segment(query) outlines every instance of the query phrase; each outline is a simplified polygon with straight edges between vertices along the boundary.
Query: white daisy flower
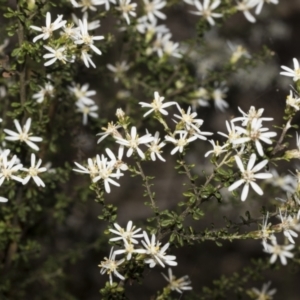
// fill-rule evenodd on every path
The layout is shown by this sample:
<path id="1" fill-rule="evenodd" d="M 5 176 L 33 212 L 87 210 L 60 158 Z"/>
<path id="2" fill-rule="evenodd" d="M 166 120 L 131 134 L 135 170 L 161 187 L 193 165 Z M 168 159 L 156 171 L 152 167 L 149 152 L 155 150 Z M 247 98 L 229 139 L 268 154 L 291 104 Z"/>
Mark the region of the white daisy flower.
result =
<path id="1" fill-rule="evenodd" d="M 92 96 L 94 96 L 96 95 L 96 91 L 94 90 L 89 90 L 89 85 L 90 84 L 86 83 L 82 85 L 73 83 L 73 85 L 68 87 L 68 88 L 72 95 L 73 94 L 77 101 L 81 102 L 86 105 L 92 105 L 95 103 L 93 99 L 89 98 Z"/>
<path id="2" fill-rule="evenodd" d="M 125 280 L 125 277 L 120 274 L 117 270 L 119 265 L 121 265 L 125 260 L 126 259 L 116 260 L 115 259 L 115 253 L 113 252 L 113 248 L 112 246 L 110 253 L 109 258 L 104 257 L 104 261 L 103 261 L 98 265 L 101 269 L 100 272 L 102 275 L 106 273 L 109 275 L 109 279 L 111 286 L 113 282 L 112 278 L 112 274 L 122 280 Z"/>
<path id="3" fill-rule="evenodd" d="M 132 221 L 130 219 L 127 224 L 126 229 L 122 228 L 119 224 L 115 223 L 113 224 L 115 228 L 116 229 L 109 229 L 109 231 L 117 235 L 117 237 L 111 238 L 110 241 L 117 241 L 121 240 L 126 241 L 131 244 L 137 244 L 139 243 L 137 239 L 143 237 L 143 234 L 141 233 L 139 234 L 137 233 L 141 231 L 141 228 L 136 229 L 136 227 L 134 226 Z"/>
<path id="4" fill-rule="evenodd" d="M 145 259 L 145 263 L 148 264 L 150 268 L 153 268 L 156 264 L 160 264 L 163 267 L 165 267 L 165 264 L 172 266 L 177 266 L 176 257 L 172 255 L 166 255 L 166 253 L 165 253 L 168 248 L 170 244 L 168 243 L 161 247 L 161 243 L 158 241 L 156 241 L 156 237 L 153 233 L 151 237 L 151 242 L 150 240 L 147 233 L 145 231 L 143 232 L 144 238 L 141 242 L 145 248 L 146 252 L 145 253 L 150 257 Z"/>
<path id="5" fill-rule="evenodd" d="M 32 95 L 32 98 L 36 100 L 38 104 L 39 103 L 42 103 L 47 97 L 52 98 L 54 97 L 54 91 L 55 91 L 54 87 L 50 82 L 46 82 L 44 87 L 40 86 L 40 90 L 36 93 Z"/>
<path id="6" fill-rule="evenodd" d="M 225 83 L 221 83 L 218 87 L 216 83 L 216 85 L 214 90 L 212 93 L 212 97 L 214 102 L 215 108 L 223 112 L 229 107 L 229 104 L 223 99 L 227 96 L 226 94 L 228 90 L 228 88 L 229 87 L 225 86 Z"/>
<path id="7" fill-rule="evenodd" d="M 281 66 L 281 67 L 284 71 L 285 72 L 280 72 L 280 75 L 291 77 L 293 77 L 293 81 L 297 82 L 300 78 L 300 69 L 298 60 L 295 58 L 293 58 L 294 70 L 289 68 L 285 66 Z"/>
<path id="8" fill-rule="evenodd" d="M 251 127 L 246 129 L 241 127 L 237 127 L 238 131 L 246 136 L 242 137 L 233 141 L 234 144 L 243 144 L 251 141 L 255 143 L 255 146 L 257 151 L 260 156 L 264 155 L 263 147 L 261 143 L 261 141 L 269 145 L 273 143 L 271 139 L 270 138 L 274 137 L 278 134 L 275 132 L 268 132 L 268 128 L 262 128 L 261 119 L 253 119 L 251 123 Z"/>
<path id="9" fill-rule="evenodd" d="M 28 118 L 25 124 L 22 128 L 18 120 L 14 120 L 14 123 L 16 128 L 18 132 L 14 132 L 14 131 L 7 129 L 2 130 L 7 134 L 10 135 L 5 137 L 6 140 L 15 141 L 25 142 L 28 146 L 37 151 L 39 150 L 39 147 L 33 142 L 41 142 L 43 139 L 41 137 L 31 136 L 31 133 L 29 133 L 30 128 L 31 124 L 31 118 Z"/>
<path id="10" fill-rule="evenodd" d="M 57 49 L 54 49 L 51 47 L 43 45 L 44 48 L 50 52 L 44 55 L 43 56 L 44 59 L 51 59 L 44 63 L 44 66 L 48 66 L 54 63 L 58 60 L 62 62 L 62 63 L 71 62 L 72 62 L 72 58 L 71 60 L 67 58 L 67 56 L 65 52 L 66 48 L 64 46 Z"/>
<path id="11" fill-rule="evenodd" d="M 98 170 L 99 172 L 96 162 L 97 161 L 90 158 L 89 157 L 87 161 L 88 163 L 86 167 L 79 164 L 80 163 L 74 162 L 74 164 L 79 168 L 77 169 L 73 169 L 73 171 L 81 173 L 88 174 L 90 175 L 91 179 L 94 179 L 98 174 Z"/>
<path id="12" fill-rule="evenodd" d="M 263 195 L 263 192 L 261 188 L 257 185 L 256 180 L 257 179 L 267 179 L 272 177 L 272 174 L 268 173 L 262 173 L 254 174 L 266 166 L 268 162 L 268 160 L 264 160 L 259 163 L 255 166 L 254 166 L 256 159 L 256 154 L 251 154 L 251 155 L 247 165 L 247 169 L 245 170 L 244 166 L 240 157 L 236 155 L 235 160 L 241 172 L 241 176 L 242 178 L 235 182 L 230 186 L 229 185 L 228 191 L 232 191 L 237 188 L 241 185 L 244 184 L 243 190 L 241 196 L 241 201 L 245 201 L 248 195 L 249 190 L 249 186 L 251 186 L 257 194 L 262 195 Z"/>
<path id="13" fill-rule="evenodd" d="M 141 158 L 145 160 L 145 156 L 143 152 L 139 147 L 139 145 L 143 144 L 147 144 L 153 140 L 153 138 L 151 134 L 147 134 L 141 137 L 138 136 L 137 133 L 136 127 L 133 126 L 131 129 L 131 133 L 126 135 L 126 139 L 118 137 L 115 137 L 117 143 L 118 143 L 125 146 L 125 147 L 129 148 L 126 155 L 129 157 L 136 151 Z"/>
<path id="14" fill-rule="evenodd" d="M 122 161 L 122 159 L 124 152 L 124 146 L 121 145 L 119 148 L 118 152 L 118 156 L 116 157 L 112 151 L 110 149 L 106 148 L 105 150 L 108 156 L 113 164 L 114 169 L 118 171 L 115 172 L 118 174 L 120 173 L 121 175 L 121 171 L 127 171 L 128 169 L 128 168 L 127 164 Z M 119 177 L 115 177 L 118 179 L 119 179 Z"/>
<path id="15" fill-rule="evenodd" d="M 300 109 L 300 98 L 296 96 L 293 95 L 293 91 L 290 91 L 290 94 L 287 96 L 286 101 L 287 106 L 293 107 L 296 110 L 294 111 L 299 111 Z"/>
<path id="16" fill-rule="evenodd" d="M 34 38 L 33 40 L 34 44 L 37 40 L 41 39 L 45 40 L 49 38 L 52 35 L 53 31 L 54 31 L 62 27 L 66 24 L 66 21 L 62 20 L 63 16 L 64 15 L 58 15 L 57 19 L 52 23 L 51 22 L 51 16 L 50 12 L 47 12 L 46 17 L 46 27 L 39 27 L 32 25 L 30 27 L 31 29 L 42 32 L 43 33 L 39 35 Z"/>
<path id="17" fill-rule="evenodd" d="M 96 21 L 88 22 L 87 20 L 87 27 L 88 31 L 91 31 L 96 29 L 100 27 L 100 20 L 94 20 Z M 75 28 L 76 32 L 76 40 L 79 36 L 80 32 L 80 19 L 74 14 L 72 14 L 72 19 L 74 23 L 75 24 L 79 27 Z M 83 14 L 82 18 L 88 20 L 88 15 L 87 11 Z"/>
<path id="18" fill-rule="evenodd" d="M 290 215 L 287 215 L 287 211 L 286 210 L 284 216 L 281 211 L 281 209 L 279 209 L 279 216 L 281 220 L 281 222 L 279 225 L 282 230 L 283 230 L 283 234 L 287 237 L 290 243 L 295 244 L 295 242 L 293 238 L 297 238 L 298 236 L 298 234 L 292 229 L 296 229 L 299 222 L 299 219 L 300 215 L 295 218 Z"/>
<path id="19" fill-rule="evenodd" d="M 241 117 L 237 117 L 231 120 L 231 122 L 242 121 L 242 126 L 246 127 L 249 123 L 250 125 L 254 119 L 257 119 L 261 121 L 259 122 L 266 121 L 270 121 L 274 120 L 274 118 L 264 117 L 262 117 L 264 110 L 263 108 L 256 110 L 254 106 L 251 106 L 248 112 L 249 113 L 245 113 L 239 106 L 238 109 L 240 111 L 243 116 Z"/>
<path id="20" fill-rule="evenodd" d="M 115 255 L 124 254 L 126 255 L 126 260 L 130 260 L 132 258 L 132 254 L 137 253 L 141 254 L 145 253 L 145 249 L 136 249 L 134 248 L 134 244 L 128 243 L 127 240 L 124 240 L 124 249 L 116 250 L 114 253 Z"/>
<path id="21" fill-rule="evenodd" d="M 168 276 L 164 275 L 166 274 L 161 273 L 165 279 L 166 279 L 169 284 L 168 287 L 173 291 L 178 291 L 176 292 L 181 293 L 184 291 L 188 290 L 192 290 L 191 283 L 189 276 L 186 275 L 182 277 L 177 279 L 173 274 L 171 268 L 168 268 Z"/>
<path id="22" fill-rule="evenodd" d="M 221 1 L 219 0 L 213 0 L 210 4 L 211 0 L 204 0 L 203 4 L 201 4 L 201 2 L 197 0 L 195 0 L 194 3 L 194 4 L 198 10 L 199 11 L 191 11 L 192 14 L 203 16 L 203 18 L 207 20 L 211 26 L 214 26 L 215 24 L 214 18 L 221 18 L 223 15 L 220 13 L 213 13 L 212 11 L 216 9 L 221 3 Z"/>
<path id="23" fill-rule="evenodd" d="M 156 157 L 162 161 L 166 162 L 165 161 L 165 160 L 161 155 L 162 152 L 161 149 L 162 148 L 166 145 L 164 142 L 160 142 L 159 134 L 158 130 L 154 135 L 153 140 L 150 144 L 146 144 L 147 147 L 150 152 L 150 156 L 153 161 L 156 161 Z"/>
<path id="24" fill-rule="evenodd" d="M 277 239 L 276 238 L 276 236 L 274 234 L 274 230 L 273 230 L 269 228 L 273 225 L 270 223 L 268 223 L 269 212 L 267 212 L 267 213 L 263 218 L 263 220 L 261 226 L 260 224 L 261 228 L 258 232 L 259 232 L 259 237 L 262 238 L 262 244 L 265 250 L 267 247 L 267 240 Z"/>
<path id="25" fill-rule="evenodd" d="M 178 106 L 180 105 L 177 105 L 177 107 L 182 116 L 175 114 L 174 113 L 175 118 L 179 119 L 184 125 L 187 130 L 191 130 L 192 129 L 200 133 L 200 129 L 199 128 L 203 123 L 204 121 L 201 119 L 196 119 L 197 115 L 197 113 L 195 112 L 191 112 L 191 108 L 189 105 L 187 112 L 184 112 L 186 111 Z M 174 121 L 177 123 L 179 122 Z"/>
<path id="26" fill-rule="evenodd" d="M 77 112 L 79 112 L 83 114 L 83 118 L 82 119 L 83 125 L 87 125 L 88 121 L 88 117 L 97 118 L 98 118 L 98 113 L 95 111 L 98 111 L 99 107 L 98 106 L 94 104 L 95 105 L 87 105 L 80 101 L 78 101 L 74 104 L 77 106 Z"/>
<path id="27" fill-rule="evenodd" d="M 13 174 L 16 172 L 20 170 L 21 170 L 23 165 L 19 163 L 17 158 L 15 154 L 10 161 L 7 156 L 8 154 L 7 152 L 4 154 L 0 156 L 2 156 L 0 170 L 0 186 L 3 184 L 4 180 L 8 180 L 12 179 L 22 183 L 23 181 L 23 179 Z"/>
<path id="28" fill-rule="evenodd" d="M 82 44 L 86 45 L 93 50 L 96 54 L 100 55 L 102 54 L 100 50 L 94 45 L 94 41 L 96 40 L 100 40 L 104 39 L 104 36 L 90 36 L 88 32 L 88 26 L 87 19 L 85 18 L 82 19 L 84 20 L 79 20 L 79 24 L 80 32 L 78 37 L 79 38 L 74 41 L 76 45 L 77 44 Z"/>
<path id="29" fill-rule="evenodd" d="M 213 150 L 211 150 L 207 152 L 206 152 L 204 156 L 206 157 L 210 155 L 211 154 L 212 154 L 217 157 L 222 153 L 224 153 L 228 151 L 227 149 L 224 149 L 229 146 L 229 144 L 225 144 L 222 146 L 220 146 L 218 140 L 216 143 L 212 140 L 208 140 L 211 144 L 213 146 Z"/>
<path id="30" fill-rule="evenodd" d="M 118 137 L 122 138 L 122 137 L 118 131 L 119 128 L 121 128 L 121 126 L 113 123 L 114 122 L 109 122 L 107 126 L 108 127 L 103 127 L 101 128 L 104 132 L 96 134 L 96 136 L 101 136 L 100 140 L 99 138 L 97 142 L 98 143 L 99 143 L 107 137 L 107 136 L 112 135 L 114 137 Z"/>
<path id="31" fill-rule="evenodd" d="M 149 103 L 143 102 L 139 102 L 139 104 L 143 107 L 147 107 L 151 109 L 146 113 L 142 116 L 145 117 L 151 113 L 154 112 L 156 113 L 159 112 L 164 115 L 168 115 L 168 113 L 165 109 L 165 108 L 173 105 L 177 105 L 177 103 L 173 101 L 164 103 L 163 102 L 165 98 L 166 97 L 161 97 L 157 91 L 155 92 L 154 93 L 154 98 L 151 104 Z"/>
<path id="32" fill-rule="evenodd" d="M 271 284 L 271 282 L 270 282 L 263 284 L 261 291 L 256 288 L 252 288 L 251 290 L 251 294 L 253 294 L 253 297 L 257 297 L 254 299 L 259 300 L 271 300 L 273 299 L 273 295 L 276 293 L 276 289 L 273 289 L 269 290 L 269 288 Z"/>
<path id="33" fill-rule="evenodd" d="M 226 121 L 226 127 L 228 131 L 228 134 L 222 133 L 223 132 L 219 132 L 217 133 L 227 138 L 229 143 L 233 145 L 233 147 L 237 147 L 237 145 L 233 142 L 240 138 L 240 132 L 236 129 L 235 125 L 232 121 L 230 122 Z"/>
<path id="34" fill-rule="evenodd" d="M 131 3 L 130 4 L 131 0 L 119 0 L 119 6 L 116 7 L 116 9 L 120 11 L 125 19 L 128 25 L 130 24 L 130 20 L 129 16 L 136 17 L 136 12 L 135 12 L 137 5 L 136 3 Z"/>
<path id="35" fill-rule="evenodd" d="M 177 131 L 173 134 L 179 134 L 179 138 L 177 139 L 174 137 L 167 135 L 165 136 L 165 140 L 174 144 L 175 146 L 175 148 L 171 151 L 171 155 L 175 154 L 178 150 L 181 154 L 183 152 L 184 146 L 185 148 L 188 144 L 197 139 L 197 136 L 194 135 L 194 136 L 188 138 L 188 132 L 184 131 Z"/>
<path id="36" fill-rule="evenodd" d="M 108 194 L 111 191 L 110 184 L 117 186 L 121 185 L 111 178 L 118 178 L 123 175 L 123 173 L 117 172 L 118 173 L 113 173 L 114 169 L 114 162 L 108 162 L 106 156 L 105 158 L 102 154 L 101 157 L 101 159 L 99 155 L 96 156 L 96 160 L 98 171 L 98 172 L 94 178 L 92 179 L 93 183 L 94 183 L 100 180 L 103 180 L 105 190 Z"/>
<path id="37" fill-rule="evenodd" d="M 166 19 L 166 15 L 164 13 L 160 12 L 161 9 L 166 6 L 166 1 L 162 0 L 154 0 L 151 2 L 148 0 L 143 0 L 144 2 L 144 8 L 147 16 L 149 20 L 153 22 L 153 20 L 155 20 L 157 18 L 165 20 Z"/>
<path id="38" fill-rule="evenodd" d="M 31 167 L 29 168 L 22 168 L 21 170 L 26 172 L 28 173 L 23 180 L 23 185 L 27 184 L 31 177 L 33 179 L 37 186 L 45 187 L 45 185 L 41 178 L 39 177 L 39 173 L 41 173 L 46 171 L 48 170 L 44 167 L 42 167 L 40 168 L 42 161 L 40 158 L 36 164 L 36 158 L 35 154 L 32 153 L 31 156 Z"/>
<path id="39" fill-rule="evenodd" d="M 242 11 L 245 17 L 249 22 L 254 23 L 256 22 L 256 20 L 254 16 L 249 11 L 257 5 L 257 0 L 242 0 L 242 2 L 238 2 L 237 5 L 237 10 Z"/>
<path id="40" fill-rule="evenodd" d="M 151 22 L 147 17 L 148 16 L 143 16 L 139 18 L 138 18 L 136 27 L 139 32 L 143 34 L 147 33 L 147 39 L 149 36 L 149 40 L 153 35 L 159 33 L 168 33 L 170 30 L 163 24 L 158 25 L 157 23 L 158 23 L 157 19 L 153 19 Z"/>
<path id="41" fill-rule="evenodd" d="M 122 78 L 125 72 L 129 70 L 129 66 L 126 61 L 121 61 L 123 62 L 116 62 L 116 65 L 114 66 L 110 64 L 108 64 L 106 65 L 109 70 L 114 73 L 115 73 L 114 81 L 117 82 L 118 82 L 120 78 Z"/>
<path id="42" fill-rule="evenodd" d="M 285 265 L 287 264 L 287 258 L 293 258 L 294 256 L 294 254 L 289 251 L 293 249 L 294 249 L 295 245 L 294 244 L 284 245 L 278 245 L 276 239 L 272 239 L 271 241 L 272 245 L 268 244 L 266 244 L 266 248 L 264 251 L 270 254 L 272 254 L 270 259 L 270 263 L 275 263 L 278 257 L 279 257 L 282 264 Z"/>
<path id="43" fill-rule="evenodd" d="M 81 0 L 78 4 L 78 2 L 74 0 L 70 0 L 73 6 L 77 8 L 82 8 L 82 12 L 84 12 L 88 10 L 95 11 L 98 9 L 94 6 L 101 5 L 104 3 L 103 0 Z"/>

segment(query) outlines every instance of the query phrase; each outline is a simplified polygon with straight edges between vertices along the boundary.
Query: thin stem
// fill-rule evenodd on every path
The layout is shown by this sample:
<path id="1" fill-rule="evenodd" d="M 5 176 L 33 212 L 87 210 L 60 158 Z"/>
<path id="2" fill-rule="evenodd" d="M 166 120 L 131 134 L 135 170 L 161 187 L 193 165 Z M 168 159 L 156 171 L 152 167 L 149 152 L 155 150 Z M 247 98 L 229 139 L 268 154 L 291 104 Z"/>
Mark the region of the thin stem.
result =
<path id="1" fill-rule="evenodd" d="M 286 134 L 288 130 L 291 126 L 291 124 L 292 118 L 290 118 L 287 122 L 284 128 L 283 129 L 280 137 L 276 144 L 276 145 L 271 153 L 271 156 L 273 156 L 279 151 L 283 149 L 283 146 L 281 144 L 283 141 Z"/>
<path id="2" fill-rule="evenodd" d="M 25 56 L 25 61 L 20 66 L 19 74 L 20 86 L 20 101 L 23 106 L 26 100 L 26 58 Z M 18 18 L 18 28 L 17 32 L 19 47 L 22 47 L 22 45 L 24 42 L 24 28 L 20 20 Z M 17 9 L 20 13 L 21 12 L 19 4 L 17 0 Z"/>
<path id="3" fill-rule="evenodd" d="M 155 207 L 155 212 L 159 211 L 158 210 L 158 208 L 154 199 L 153 194 L 151 191 L 151 188 L 148 179 L 145 175 L 141 165 L 140 162 L 137 161 L 136 163 L 139 169 L 141 177 L 142 177 L 143 181 L 144 181 L 148 196 L 149 196 L 151 203 L 153 207 L 154 209 Z"/>
<path id="4" fill-rule="evenodd" d="M 194 194 L 196 197 L 196 201 L 194 204 L 190 205 L 181 213 L 180 218 L 184 220 L 186 217 L 190 212 L 192 208 L 193 207 L 197 206 L 205 201 L 207 201 L 214 195 L 210 195 L 204 199 L 200 196 L 202 191 L 206 188 L 213 178 L 214 178 L 216 170 L 220 168 L 223 164 L 227 163 L 227 158 L 231 156 L 231 152 L 228 152 L 224 157 L 220 164 L 218 164 L 214 171 L 207 179 L 203 186 L 199 189 L 195 183 L 194 181 L 191 173 L 183 158 L 181 159 L 180 163 L 183 168 L 184 168 L 185 172 L 185 173 L 190 181 Z M 167 230 L 158 238 L 162 238 L 172 232 L 172 230 Z M 215 191 L 219 191 L 223 186 L 223 184 L 219 184 L 219 185 L 215 187 Z"/>

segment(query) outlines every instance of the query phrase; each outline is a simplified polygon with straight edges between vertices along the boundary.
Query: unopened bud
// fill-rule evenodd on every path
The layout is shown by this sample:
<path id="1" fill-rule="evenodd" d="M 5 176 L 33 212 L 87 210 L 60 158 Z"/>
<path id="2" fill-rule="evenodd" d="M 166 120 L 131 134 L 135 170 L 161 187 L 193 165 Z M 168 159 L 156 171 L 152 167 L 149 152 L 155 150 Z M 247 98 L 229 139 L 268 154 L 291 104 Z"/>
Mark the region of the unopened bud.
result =
<path id="1" fill-rule="evenodd" d="M 284 157 L 289 160 L 292 159 L 299 159 L 300 157 L 300 151 L 297 149 L 292 149 L 294 150 L 289 150 L 285 152 Z"/>
<path id="2" fill-rule="evenodd" d="M 125 116 L 125 112 L 120 108 L 118 108 L 116 112 L 116 115 L 119 120 L 120 121 L 124 120 Z"/>

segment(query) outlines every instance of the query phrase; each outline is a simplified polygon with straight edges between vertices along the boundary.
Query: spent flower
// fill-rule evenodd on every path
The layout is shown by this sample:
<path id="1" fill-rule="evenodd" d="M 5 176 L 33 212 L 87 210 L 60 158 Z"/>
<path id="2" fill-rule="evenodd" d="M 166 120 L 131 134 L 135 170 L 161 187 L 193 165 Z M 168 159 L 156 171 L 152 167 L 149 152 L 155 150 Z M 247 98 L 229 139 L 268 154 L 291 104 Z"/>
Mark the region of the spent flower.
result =
<path id="1" fill-rule="evenodd" d="M 100 261 L 102 262 L 98 265 L 101 269 L 100 272 L 102 275 L 106 273 L 109 275 L 109 279 L 111 286 L 113 282 L 112 275 L 113 275 L 117 277 L 122 280 L 125 280 L 125 277 L 119 273 L 117 269 L 118 269 L 119 265 L 121 265 L 125 260 L 126 259 L 116 260 L 115 257 L 115 253 L 113 252 L 113 248 L 112 246 L 110 253 L 109 258 L 104 257 L 104 261 Z"/>
<path id="2" fill-rule="evenodd" d="M 162 273 L 163 277 L 166 279 L 169 284 L 168 287 L 173 291 L 178 291 L 176 292 L 181 293 L 184 291 L 188 290 L 192 290 L 191 283 L 189 276 L 186 275 L 182 277 L 177 279 L 173 274 L 171 268 L 168 268 L 168 276 Z"/>

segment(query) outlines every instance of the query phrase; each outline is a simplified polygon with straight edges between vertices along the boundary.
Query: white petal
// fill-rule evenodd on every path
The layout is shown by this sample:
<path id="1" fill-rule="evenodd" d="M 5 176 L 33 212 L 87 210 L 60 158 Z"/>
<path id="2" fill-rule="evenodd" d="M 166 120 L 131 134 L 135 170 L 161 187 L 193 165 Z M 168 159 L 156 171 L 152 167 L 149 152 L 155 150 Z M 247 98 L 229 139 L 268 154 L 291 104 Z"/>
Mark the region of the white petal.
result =
<path id="1" fill-rule="evenodd" d="M 241 200 L 244 201 L 245 201 L 248 195 L 249 189 L 249 185 L 247 182 L 244 186 L 244 187 L 242 191 Z"/>

